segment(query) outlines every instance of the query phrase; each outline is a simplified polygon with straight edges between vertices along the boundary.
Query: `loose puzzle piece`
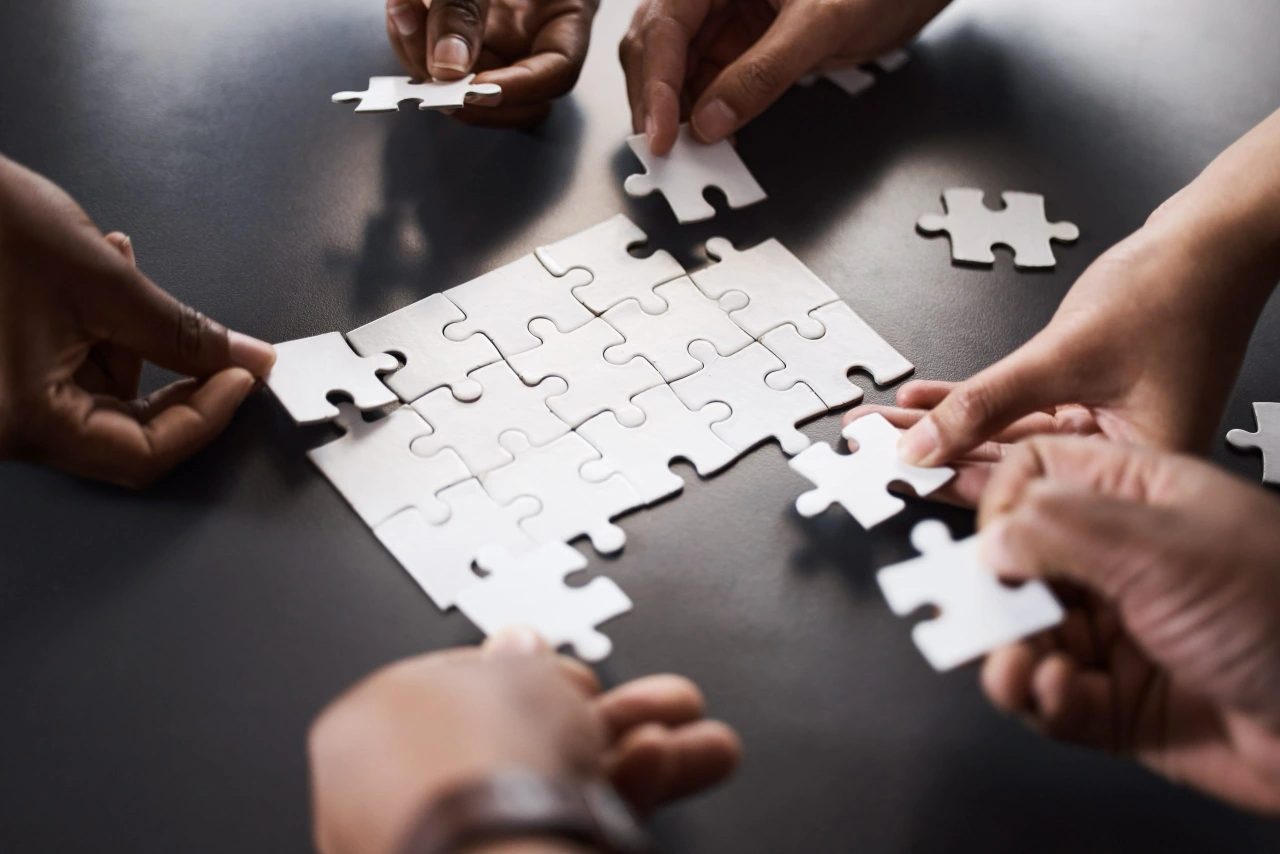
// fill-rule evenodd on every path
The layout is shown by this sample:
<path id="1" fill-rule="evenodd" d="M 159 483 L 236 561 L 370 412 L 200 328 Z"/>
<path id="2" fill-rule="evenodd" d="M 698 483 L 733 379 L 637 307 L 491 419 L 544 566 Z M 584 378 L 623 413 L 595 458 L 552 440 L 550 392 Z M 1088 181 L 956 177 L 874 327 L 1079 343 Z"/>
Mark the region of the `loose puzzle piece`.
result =
<path id="1" fill-rule="evenodd" d="M 702 365 L 688 353 L 688 346 L 695 340 L 710 341 L 721 356 L 731 355 L 751 343 L 753 339 L 730 319 L 726 311 L 746 305 L 745 296 L 739 293 L 726 294 L 719 304 L 703 295 L 686 276 L 659 286 L 653 290 L 666 304 L 666 310 L 656 314 L 646 312 L 638 301 L 629 300 L 611 308 L 603 315 L 603 319 L 623 335 L 626 341 L 610 348 L 605 353 L 606 360 L 620 365 L 640 355 L 652 363 L 667 382 L 678 380 L 700 369 Z"/>
<path id="2" fill-rule="evenodd" d="M 574 428 L 602 411 L 612 410 L 624 425 L 635 426 L 642 422 L 645 415 L 629 401 L 635 394 L 662 384 L 664 379 L 648 361 L 637 357 L 622 365 L 606 361 L 604 350 L 623 341 L 622 336 L 603 320 L 597 318 L 568 333 L 560 333 L 552 323 L 544 319 L 535 320 L 529 327 L 543 342 L 541 346 L 511 357 L 509 363 L 526 383 L 534 383 L 557 375 L 568 384 L 566 393 L 547 398 L 547 406 L 561 419 Z"/>
<path id="3" fill-rule="evenodd" d="M 502 357 L 491 342 L 480 333 L 456 342 L 444 335 L 444 326 L 466 319 L 461 310 L 441 294 L 434 294 L 348 333 L 347 338 L 352 347 L 363 356 L 390 353 L 404 357 L 405 365 L 384 381 L 404 402 L 410 402 L 439 387 L 450 386 L 454 396 L 461 400 L 475 400 L 482 392 L 481 385 L 467 375 L 477 368 L 499 361 Z"/>
<path id="4" fill-rule="evenodd" d="M 407 100 L 420 101 L 419 110 L 460 108 L 471 103 L 495 98 L 501 94 L 501 87 L 496 84 L 473 84 L 475 74 L 471 74 L 455 81 L 439 81 L 431 80 L 415 84 L 410 77 L 374 77 L 370 79 L 368 89 L 360 92 L 350 91 L 336 93 L 331 97 L 334 104 L 360 100 L 355 113 L 397 111 L 401 102 Z"/>
<path id="5" fill-rule="evenodd" d="M 644 259 L 629 254 L 628 248 L 648 242 L 647 235 L 624 215 L 618 214 L 610 219 L 559 242 L 535 250 L 536 257 L 554 275 L 563 276 L 573 269 L 587 270 L 592 276 L 590 283 L 576 288 L 573 295 L 593 312 L 599 314 L 626 300 L 636 300 L 646 312 L 655 313 L 663 311 L 666 305 L 652 292 L 655 286 L 684 275 L 685 271 L 667 251 L 659 250 Z"/>
<path id="6" fill-rule="evenodd" d="M 851 66 L 844 68 L 832 69 L 805 75 L 798 81 L 800 85 L 811 86 L 820 76 L 829 80 L 851 96 L 858 96 L 875 85 L 877 77 L 862 67 Z M 877 59 L 872 63 L 887 73 L 897 71 L 909 61 L 909 54 L 904 50 L 896 50 Z"/>
<path id="7" fill-rule="evenodd" d="M 699 289 L 711 299 L 719 299 L 733 291 L 741 291 L 748 299 L 747 304 L 730 312 L 730 317 L 747 332 L 758 339 L 771 329 L 790 322 L 803 337 L 818 338 L 826 332 L 820 322 L 809 316 L 813 310 L 839 299 L 838 295 L 774 238 L 743 251 L 736 250 L 727 238 L 715 237 L 706 243 L 707 254 L 719 261 L 689 275 Z"/>
<path id="8" fill-rule="evenodd" d="M 639 134 L 627 138 L 626 143 L 646 168 L 647 172 L 630 175 L 624 182 L 624 189 L 630 197 L 644 197 L 658 190 L 663 194 L 680 224 L 712 219 L 716 211 L 702 196 L 707 187 L 717 187 L 724 193 L 731 208 L 737 209 L 765 200 L 765 193 L 727 140 L 708 145 L 695 141 L 687 123 L 680 125 L 677 140 L 668 155 L 657 157 L 650 153 L 646 134 Z"/>
<path id="9" fill-rule="evenodd" d="M 548 318 L 561 332 L 568 332 L 588 322 L 594 316 L 573 295 L 574 288 L 591 282 L 591 274 L 584 270 L 570 270 L 562 277 L 554 276 L 531 254 L 451 289 L 444 294 L 465 313 L 466 319 L 445 327 L 445 337 L 454 341 L 463 341 L 478 332 L 484 333 L 504 356 L 509 357 L 538 346 L 540 342 L 529 330 L 529 323 L 535 318 Z"/>
<path id="10" fill-rule="evenodd" d="M 1256 432 L 1250 432 L 1239 429 L 1230 430 L 1226 438 L 1229 444 L 1238 449 L 1256 449 L 1262 452 L 1264 465 L 1263 483 L 1280 484 L 1280 403 L 1254 402 L 1253 407 L 1258 428 Z"/>
<path id="11" fill-rule="evenodd" d="M 339 415 L 338 408 L 327 400 L 331 393 L 342 393 L 351 397 L 356 407 L 362 410 L 371 409 L 397 402 L 395 394 L 378 378 L 378 374 L 395 370 L 400 366 L 395 357 L 385 353 L 362 358 L 354 352 L 340 333 L 332 332 L 275 345 L 276 361 L 265 382 L 297 424 L 308 425 L 331 420 Z"/>
<path id="12" fill-rule="evenodd" d="M 612 413 L 601 413 L 577 428 L 577 432 L 591 443 L 602 456 L 606 470 L 618 472 L 632 485 L 645 503 L 650 504 L 682 490 L 685 482 L 668 468 L 675 458 L 687 459 L 703 477 L 713 474 L 727 466 L 736 456 L 735 450 L 718 438 L 710 427 L 731 415 L 729 407 L 721 403 L 712 403 L 696 411 L 688 409 L 676 396 L 669 386 L 663 385 L 641 393 L 632 400 L 645 414 L 645 422 L 637 427 L 622 426 Z M 590 480 L 597 463 L 587 463 L 581 473 Z"/>
<path id="13" fill-rule="evenodd" d="M 939 617 L 916 624 L 912 634 L 915 644 L 936 671 L 949 670 L 1010 643 L 1062 623 L 1064 610 L 1046 586 L 1035 580 L 1014 588 L 1007 587 L 979 561 L 977 536 L 954 542 L 946 525 L 933 519 L 918 523 L 912 531 L 912 543 L 922 556 L 880 570 L 876 578 L 893 612 L 902 617 L 923 606 L 934 605 L 941 611 Z"/>
<path id="14" fill-rule="evenodd" d="M 672 384 L 671 388 L 686 406 L 696 409 L 717 401 L 727 404 L 733 412 L 729 418 L 712 425 L 712 430 L 739 455 L 771 437 L 776 438 L 786 454 L 794 455 L 809 445 L 811 440 L 794 428 L 797 423 L 826 411 L 822 401 L 802 382 L 784 391 L 773 390 L 765 382 L 766 375 L 783 368 L 783 364 L 767 349 L 757 342 L 728 357 L 720 357 L 710 342 L 696 341 L 689 348 L 690 353 L 704 365 L 703 369 Z"/>
<path id="15" fill-rule="evenodd" d="M 1056 264 L 1050 240 L 1072 242 L 1079 238 L 1079 227 L 1069 222 L 1047 222 L 1043 195 L 1015 192 L 1001 193 L 1005 206 L 1002 210 L 992 210 L 985 205 L 983 190 L 960 188 L 946 190 L 942 196 L 947 215 L 926 214 L 918 220 L 917 229 L 926 234 L 949 233 L 953 259 L 962 262 L 989 265 L 996 263 L 992 247 L 996 245 L 1006 246 L 1013 250 L 1015 266 L 1021 268 L 1049 268 Z"/>
<path id="16" fill-rule="evenodd" d="M 782 390 L 802 381 L 817 394 L 828 408 L 835 408 L 860 400 L 863 394 L 862 389 L 848 379 L 848 373 L 855 368 L 868 371 L 879 386 L 889 385 L 909 373 L 915 368 L 845 303 L 834 302 L 815 310 L 809 316 L 824 326 L 827 332 L 816 340 L 804 337 L 790 324 L 770 330 L 760 341 L 786 364 L 785 369 L 769 375 L 765 380 L 771 388 Z"/>
<path id="17" fill-rule="evenodd" d="M 524 555 L 513 555 L 500 548 L 485 548 L 477 562 L 488 574 L 480 583 L 461 592 L 457 600 L 458 608 L 489 637 L 508 627 L 525 626 L 534 629 L 555 649 L 567 644 L 585 661 L 599 661 L 608 656 L 612 648 L 611 640 L 595 627 L 632 609 L 632 602 L 611 579 L 599 577 L 580 587 L 570 587 L 564 582 L 567 576 L 586 568 L 586 558 L 570 545 L 552 542 Z"/>
<path id="18" fill-rule="evenodd" d="M 534 386 L 524 384 L 506 362 L 499 362 L 476 370 L 470 376 L 485 389 L 478 400 L 470 402 L 459 401 L 445 388 L 437 389 L 411 404 L 435 431 L 417 440 L 411 448 L 415 454 L 430 456 L 451 448 L 459 455 L 473 474 L 480 475 L 511 462 L 514 456 L 503 448 L 502 441 L 519 432 L 531 445 L 542 445 L 570 431 L 569 425 L 555 416 L 547 406 L 547 398 L 563 393 L 568 388 L 562 379 L 552 378 Z"/>
<path id="19" fill-rule="evenodd" d="M 448 486 L 470 478 L 472 474 L 457 454 L 448 449 L 430 458 L 419 457 L 409 450 L 414 440 L 431 432 L 431 427 L 410 408 L 399 408 L 383 418 L 367 422 L 355 407 L 343 404 L 336 422 L 346 431 L 342 437 L 309 451 L 308 456 L 366 523 L 372 528 L 406 507 L 417 507 L 428 521 L 441 522 L 448 517 L 448 508 L 437 499 L 436 493 Z"/>
<path id="20" fill-rule="evenodd" d="M 893 426 L 881 415 L 873 414 L 853 421 L 843 429 L 842 437 L 858 442 L 858 451 L 848 455 L 840 455 L 825 442 L 813 445 L 790 461 L 791 467 L 815 484 L 816 488 L 801 495 L 796 502 L 797 511 L 803 516 L 810 517 L 823 513 L 832 503 L 840 503 L 855 520 L 868 529 L 895 515 L 905 507 L 905 502 L 888 492 L 889 484 L 900 481 L 910 484 L 920 496 L 926 496 L 942 486 L 954 477 L 955 471 L 948 467 L 922 468 L 902 462 L 897 455 L 897 444 L 902 432 Z"/>
<path id="21" fill-rule="evenodd" d="M 534 496 L 541 504 L 541 512 L 524 520 L 521 527 L 537 542 L 568 542 L 585 533 L 599 552 L 606 554 L 620 550 L 625 543 L 625 533 L 609 520 L 644 503 L 622 475 L 616 473 L 598 482 L 589 481 L 581 475 L 582 466 L 601 457 L 582 436 L 571 433 L 541 447 L 515 447 L 515 461 L 481 476 L 481 481 L 487 491 L 499 502 L 508 503 L 522 496 Z"/>
<path id="22" fill-rule="evenodd" d="M 526 497 L 505 506 L 497 504 L 474 478 L 446 488 L 437 497 L 449 510 L 447 521 L 433 525 L 415 508 L 403 510 L 374 528 L 374 534 L 441 610 L 454 606 L 458 593 L 482 581 L 471 566 L 483 546 L 500 546 L 515 556 L 532 551 L 537 546 L 520 526 L 520 520 L 537 512 L 540 506 L 535 499 Z"/>

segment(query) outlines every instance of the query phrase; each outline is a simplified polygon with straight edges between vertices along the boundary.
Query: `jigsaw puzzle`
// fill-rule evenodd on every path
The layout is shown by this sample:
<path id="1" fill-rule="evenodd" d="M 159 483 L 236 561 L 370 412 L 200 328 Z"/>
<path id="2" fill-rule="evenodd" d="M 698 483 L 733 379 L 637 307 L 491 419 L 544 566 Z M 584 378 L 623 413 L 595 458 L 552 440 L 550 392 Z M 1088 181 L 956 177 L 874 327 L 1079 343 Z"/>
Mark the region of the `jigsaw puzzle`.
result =
<path id="1" fill-rule="evenodd" d="M 811 86 L 820 77 L 827 79 L 851 96 L 858 96 L 874 86 L 877 80 L 875 75 L 859 66 L 830 69 L 805 75 L 798 80 L 800 85 Z M 880 68 L 882 72 L 891 73 L 898 70 L 909 61 L 908 51 L 899 49 L 874 60 L 872 64 Z"/>
<path id="2" fill-rule="evenodd" d="M 339 332 L 331 332 L 322 335 L 275 344 L 276 361 L 265 383 L 297 424 L 308 425 L 332 420 L 340 414 L 338 408 L 327 399 L 330 394 L 339 393 L 349 396 L 360 410 L 377 408 L 397 402 L 396 395 L 378 378 L 379 374 L 396 370 L 400 365 L 394 356 L 384 353 L 366 357 L 358 356 Z"/>
<path id="3" fill-rule="evenodd" d="M 744 294 L 748 301 L 730 312 L 731 319 L 757 340 L 771 329 L 790 322 L 803 337 L 818 338 L 826 332 L 822 323 L 812 318 L 809 313 L 822 306 L 839 300 L 839 296 L 776 239 L 769 239 L 749 249 L 738 251 L 727 238 L 715 237 L 706 242 L 707 255 L 719 261 L 690 274 L 692 281 L 709 299 L 718 300 L 735 290 Z"/>
<path id="4" fill-rule="evenodd" d="M 1280 403 L 1264 402 L 1255 402 L 1253 406 L 1257 425 L 1256 433 L 1234 428 L 1227 434 L 1226 439 L 1229 444 L 1240 450 L 1257 449 L 1263 454 L 1263 483 L 1280 485 Z"/>
<path id="5" fill-rule="evenodd" d="M 954 542 L 945 523 L 930 519 L 917 524 L 911 534 L 912 543 L 922 556 L 879 570 L 877 580 L 893 612 L 902 617 L 925 605 L 935 605 L 940 614 L 913 627 L 913 641 L 936 671 L 949 670 L 1013 642 L 1061 624 L 1065 614 L 1061 606 L 1045 584 L 1031 580 L 1014 589 L 1006 586 L 979 561 L 977 536 Z"/>
<path id="6" fill-rule="evenodd" d="M 359 100 L 355 113 L 397 111 L 401 102 L 407 100 L 420 101 L 418 109 L 454 109 L 473 104 L 484 104 L 494 102 L 501 93 L 501 87 L 495 84 L 473 84 L 475 74 L 471 74 L 455 81 L 440 81 L 430 80 L 415 84 L 410 77 L 393 77 L 387 76 L 370 78 L 368 89 L 364 91 L 347 91 L 336 93 L 332 96 L 332 102 L 341 103 Z"/>
<path id="7" fill-rule="evenodd" d="M 688 408 L 699 409 L 713 402 L 722 402 L 731 408 L 731 417 L 712 425 L 712 430 L 739 455 L 770 438 L 776 438 L 785 453 L 792 456 L 811 444 L 809 438 L 795 429 L 796 424 L 826 411 L 822 401 L 802 382 L 785 391 L 772 390 L 765 382 L 766 375 L 782 368 L 784 364 L 758 341 L 728 357 L 721 357 L 708 341 L 694 341 L 689 348 L 690 353 L 704 365 L 703 369 L 670 385 L 674 392 Z"/>
<path id="8" fill-rule="evenodd" d="M 984 205 L 984 191 L 978 189 L 958 188 L 945 190 L 943 197 L 946 215 L 926 214 L 919 219 L 916 227 L 924 234 L 931 235 L 945 232 L 949 233 L 953 259 L 961 262 L 988 265 L 996 263 L 992 247 L 998 245 L 1013 249 L 1015 266 L 1021 268 L 1052 268 L 1056 263 L 1050 241 L 1074 242 L 1079 236 L 1078 226 L 1068 222 L 1048 223 L 1045 211 L 1045 201 L 1042 195 L 1018 192 L 1003 192 L 1004 209 L 993 210 Z"/>
<path id="9" fill-rule="evenodd" d="M 954 477 L 955 471 L 948 467 L 922 468 L 900 461 L 896 449 L 902 431 L 894 427 L 879 413 L 854 420 L 843 429 L 841 437 L 858 442 L 858 450 L 848 455 L 840 455 L 825 442 L 813 445 L 790 461 L 790 466 L 813 483 L 816 487 L 798 497 L 795 507 L 802 516 L 811 517 L 823 513 L 832 503 L 839 503 L 863 527 L 869 529 L 895 515 L 905 507 L 904 501 L 888 492 L 888 486 L 895 482 L 908 483 L 921 496 L 929 495 Z"/>
<path id="10" fill-rule="evenodd" d="M 482 486 L 500 503 L 507 504 L 523 496 L 531 496 L 541 502 L 541 512 L 522 521 L 522 527 L 537 543 L 568 542 L 585 533 L 599 553 L 608 554 L 620 550 L 625 543 L 625 533 L 610 520 L 645 503 L 622 475 L 614 473 L 600 481 L 588 481 L 580 472 L 585 463 L 601 460 L 600 454 L 579 434 L 570 433 L 540 447 L 529 447 L 525 441 L 517 439 L 511 443 L 516 458 L 509 464 L 480 476 Z"/>
<path id="11" fill-rule="evenodd" d="M 844 302 L 834 302 L 810 312 L 810 317 L 825 327 L 825 334 L 815 339 L 803 337 L 791 323 L 775 328 L 761 337 L 761 342 L 785 363 L 785 368 L 766 377 L 766 382 L 771 388 L 782 390 L 802 381 L 819 396 L 828 408 L 835 408 L 861 400 L 864 391 L 847 378 L 852 369 L 861 369 L 870 373 L 877 385 L 884 386 L 897 381 L 914 370 L 914 366 L 893 348 Z"/>
<path id="12" fill-rule="evenodd" d="M 547 398 L 547 406 L 562 420 L 574 428 L 602 411 L 612 410 L 624 425 L 635 426 L 643 421 L 644 415 L 630 400 L 635 394 L 662 384 L 664 379 L 647 360 L 637 357 L 621 365 L 607 361 L 604 355 L 606 349 L 624 342 L 622 336 L 602 319 L 597 318 L 568 333 L 560 333 L 550 321 L 538 319 L 530 323 L 530 330 L 543 342 L 540 346 L 511 357 L 509 363 L 525 383 L 535 383 L 556 375 L 569 385 L 565 393 Z"/>
<path id="13" fill-rule="evenodd" d="M 667 308 L 660 313 L 648 313 L 636 300 L 628 300 L 606 311 L 602 318 L 623 335 L 625 341 L 606 350 L 605 359 L 615 364 L 622 364 L 641 355 L 653 365 L 667 382 L 678 380 L 700 369 L 702 365 L 688 353 L 688 346 L 695 340 L 706 340 L 713 344 L 720 356 L 729 356 L 753 342 L 753 338 L 731 320 L 726 311 L 746 305 L 745 295 L 735 292 L 723 297 L 719 303 L 704 296 L 686 276 L 656 287 L 653 291 Z"/>
<path id="14" fill-rule="evenodd" d="M 496 503 L 474 477 L 442 490 L 437 499 L 448 508 L 448 518 L 439 524 L 431 524 L 417 508 L 404 509 L 374 528 L 375 536 L 441 610 L 453 607 L 459 592 L 480 582 L 480 577 L 471 566 L 483 546 L 498 546 L 517 556 L 534 550 L 536 545 L 520 526 L 520 520 L 537 513 L 541 506 L 536 499 L 525 497 L 504 506 Z"/>
<path id="15" fill-rule="evenodd" d="M 648 236 L 623 214 L 618 215 L 570 237 L 535 250 L 536 257 L 553 275 L 562 276 L 574 268 L 591 272 L 591 283 L 574 288 L 573 294 L 592 312 L 599 314 L 627 300 L 636 300 L 647 313 L 659 313 L 667 307 L 652 291 L 656 286 L 684 275 L 685 271 L 667 251 L 659 250 L 647 257 L 641 258 L 630 255 L 629 248 L 648 242 Z"/>
<path id="16" fill-rule="evenodd" d="M 403 402 L 411 402 L 439 387 L 448 386 L 459 400 L 470 401 L 480 397 L 483 388 L 468 374 L 473 370 L 501 360 L 501 356 L 490 340 L 478 333 L 458 342 L 444 336 L 444 326 L 466 319 L 461 310 L 441 294 L 434 294 L 348 333 L 347 340 L 360 356 L 370 356 L 385 353 L 397 354 L 406 361 L 403 367 L 384 380 Z"/>
<path id="17" fill-rule="evenodd" d="M 711 219 L 715 214 L 714 207 L 703 198 L 704 189 L 715 186 L 723 192 L 731 208 L 741 208 L 764 200 L 766 195 L 728 140 L 706 146 L 694 139 L 687 123 L 680 125 L 677 140 L 669 153 L 661 158 L 650 154 L 646 135 L 638 134 L 627 138 L 626 143 L 645 167 L 647 172 L 630 175 L 624 182 L 624 190 L 629 196 L 640 198 L 657 191 L 662 192 L 680 224 Z"/>
<path id="18" fill-rule="evenodd" d="M 602 660 L 611 652 L 612 644 L 609 638 L 597 630 L 597 626 L 630 610 L 633 603 L 611 579 L 599 577 L 580 587 L 570 587 L 565 582 L 566 577 L 587 567 L 587 559 L 578 551 L 567 544 L 552 542 L 524 555 L 513 555 L 501 548 L 487 548 L 480 554 L 477 563 L 488 574 L 480 583 L 459 592 L 457 606 L 488 637 L 510 626 L 526 626 L 536 630 L 554 649 L 570 644 L 579 658 L 592 662 Z"/>
<path id="19" fill-rule="evenodd" d="M 711 425 L 728 418 L 732 411 L 724 403 L 711 403 L 697 411 L 689 410 L 666 384 L 638 394 L 632 401 L 644 412 L 645 420 L 640 426 L 632 427 L 623 426 L 612 413 L 606 412 L 594 417 L 576 430 L 602 455 L 601 463 L 591 462 L 582 467 L 582 475 L 591 480 L 595 468 L 603 464 L 605 473 L 616 471 L 628 481 L 647 505 L 683 490 L 684 480 L 670 470 L 670 463 L 678 458 L 687 460 L 694 465 L 699 475 L 706 477 L 721 470 L 732 462 L 738 454 L 712 432 Z"/>

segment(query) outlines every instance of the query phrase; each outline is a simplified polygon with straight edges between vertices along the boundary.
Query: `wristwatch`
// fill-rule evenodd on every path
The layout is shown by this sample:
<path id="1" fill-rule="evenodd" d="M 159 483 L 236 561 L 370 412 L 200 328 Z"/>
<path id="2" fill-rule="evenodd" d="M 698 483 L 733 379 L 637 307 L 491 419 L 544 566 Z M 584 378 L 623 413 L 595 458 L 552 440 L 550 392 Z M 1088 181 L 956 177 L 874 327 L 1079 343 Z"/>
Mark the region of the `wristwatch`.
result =
<path id="1" fill-rule="evenodd" d="M 510 838 L 539 837 L 569 841 L 609 854 L 654 854 L 650 840 L 618 793 L 605 782 L 584 780 L 566 775 L 554 775 L 522 767 L 510 767 L 495 771 L 483 779 L 452 790 L 434 802 L 415 825 L 401 854 L 455 854 L 476 845 Z"/>

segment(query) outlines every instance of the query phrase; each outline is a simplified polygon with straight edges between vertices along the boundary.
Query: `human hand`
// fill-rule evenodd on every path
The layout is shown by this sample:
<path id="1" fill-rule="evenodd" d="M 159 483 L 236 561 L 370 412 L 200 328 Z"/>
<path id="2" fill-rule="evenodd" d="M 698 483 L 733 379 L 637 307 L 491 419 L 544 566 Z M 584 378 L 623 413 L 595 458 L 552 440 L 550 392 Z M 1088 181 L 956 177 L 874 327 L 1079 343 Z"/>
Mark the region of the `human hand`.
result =
<path id="1" fill-rule="evenodd" d="M 270 345 L 228 330 L 172 298 L 136 269 L 131 241 L 121 233 L 103 235 L 67 193 L 45 179 L 0 156 L 0 457 L 25 459 L 128 486 L 141 486 L 154 480 L 213 440 L 275 360 Z M 141 398 L 136 397 L 143 359 L 190 377 Z"/>
<path id="2" fill-rule="evenodd" d="M 979 521 L 983 560 L 1004 578 L 1054 581 L 1069 612 L 1063 625 L 1055 631 L 993 652 L 982 667 L 982 685 L 993 703 L 1054 738 L 1127 755 L 1160 774 L 1246 809 L 1280 813 L 1280 572 L 1280 500 L 1204 462 L 1192 458 L 1087 438 L 1036 438 L 1016 446 L 997 469 L 982 500 Z"/>
<path id="3" fill-rule="evenodd" d="M 587 53 L 592 22 L 598 7 L 597 0 L 387 0 L 387 32 L 391 43 L 407 72 L 416 79 L 456 80 L 474 71 L 478 73 L 475 83 L 492 83 L 503 87 L 499 104 L 467 106 L 451 114 L 467 124 L 494 127 L 527 127 L 542 121 L 549 113 L 554 100 L 569 92 L 575 85 Z"/>
<path id="4" fill-rule="evenodd" d="M 951 0 L 643 0 L 618 50 L 626 78 L 634 131 L 647 134 L 652 152 L 664 155 L 673 146 L 682 114 L 689 114 L 692 133 L 702 142 L 713 143 L 726 138 L 767 108 L 806 72 L 864 63 L 905 44 Z"/>
<path id="5" fill-rule="evenodd" d="M 517 766 L 588 779 L 607 778 L 639 813 L 718 783 L 732 771 L 741 752 L 736 734 L 724 724 L 703 719 L 703 700 L 695 685 L 681 677 L 665 675 L 637 679 L 602 694 L 593 672 L 577 661 L 553 654 L 531 631 L 517 630 L 496 636 L 482 648 L 450 650 L 407 659 L 376 672 L 331 704 L 315 722 L 309 738 L 315 834 L 318 849 L 325 854 L 393 854 L 428 804 L 454 787 L 478 780 L 499 768 Z"/>

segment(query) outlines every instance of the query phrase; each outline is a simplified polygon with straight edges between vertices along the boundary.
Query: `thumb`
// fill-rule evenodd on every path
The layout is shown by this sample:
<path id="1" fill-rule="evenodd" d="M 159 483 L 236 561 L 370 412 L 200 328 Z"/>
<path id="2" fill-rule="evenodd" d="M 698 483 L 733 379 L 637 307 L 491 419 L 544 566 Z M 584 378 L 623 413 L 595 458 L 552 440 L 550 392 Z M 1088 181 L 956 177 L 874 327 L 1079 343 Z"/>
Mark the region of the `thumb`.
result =
<path id="1" fill-rule="evenodd" d="M 427 25 L 427 68 L 433 78 L 441 80 L 453 80 L 461 78 L 471 71 L 482 46 L 490 0 L 436 0 L 429 7 Z"/>

